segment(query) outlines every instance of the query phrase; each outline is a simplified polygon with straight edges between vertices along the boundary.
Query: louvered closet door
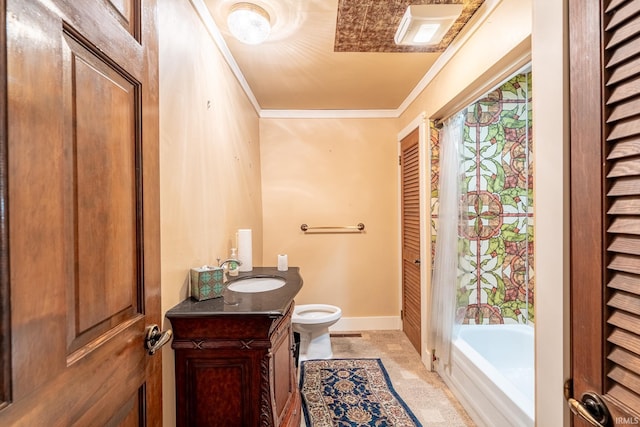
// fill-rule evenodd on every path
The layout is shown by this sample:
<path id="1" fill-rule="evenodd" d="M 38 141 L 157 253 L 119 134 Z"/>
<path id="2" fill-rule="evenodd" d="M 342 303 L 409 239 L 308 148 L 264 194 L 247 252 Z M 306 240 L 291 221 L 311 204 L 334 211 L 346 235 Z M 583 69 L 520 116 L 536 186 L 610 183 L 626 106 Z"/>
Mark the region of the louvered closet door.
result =
<path id="1" fill-rule="evenodd" d="M 421 310 L 420 251 L 420 210 L 419 187 L 419 137 L 418 128 L 401 141 L 402 201 L 402 282 L 403 330 L 417 351 L 421 353 Z"/>
<path id="2" fill-rule="evenodd" d="M 572 0 L 570 4 L 571 76 L 571 189 L 572 263 L 571 274 L 573 395 L 578 399 L 584 392 L 594 391 L 602 395 L 612 415 L 612 425 L 640 423 L 640 2 L 619 0 L 596 2 Z M 576 425 L 588 425 L 581 419 Z"/>

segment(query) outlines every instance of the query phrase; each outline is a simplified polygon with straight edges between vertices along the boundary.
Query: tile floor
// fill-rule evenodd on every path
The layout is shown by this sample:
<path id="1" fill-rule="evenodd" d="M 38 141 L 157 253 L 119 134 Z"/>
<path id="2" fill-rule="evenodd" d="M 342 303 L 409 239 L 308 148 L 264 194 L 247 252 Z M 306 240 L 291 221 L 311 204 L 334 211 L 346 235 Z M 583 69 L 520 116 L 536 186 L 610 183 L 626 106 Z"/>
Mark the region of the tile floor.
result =
<path id="1" fill-rule="evenodd" d="M 428 371 L 422 363 L 419 356 L 403 332 L 399 331 L 364 331 L 359 333 L 361 337 L 346 336 L 348 337 L 332 336 L 332 342 L 334 358 L 380 358 L 388 373 L 395 390 L 410 408 L 424 427 L 471 427 L 476 426 L 436 372 Z"/>

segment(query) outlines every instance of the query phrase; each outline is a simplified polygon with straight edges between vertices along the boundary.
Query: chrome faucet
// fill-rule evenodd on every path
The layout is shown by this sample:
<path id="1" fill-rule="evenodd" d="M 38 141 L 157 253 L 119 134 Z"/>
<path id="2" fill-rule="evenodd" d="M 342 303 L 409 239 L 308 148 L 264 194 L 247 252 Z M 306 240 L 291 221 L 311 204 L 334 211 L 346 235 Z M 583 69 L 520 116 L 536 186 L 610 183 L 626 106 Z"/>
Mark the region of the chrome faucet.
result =
<path id="1" fill-rule="evenodd" d="M 223 283 L 227 282 L 229 274 L 228 275 L 229 271 L 228 264 L 232 262 L 236 262 L 238 266 L 242 265 L 242 263 L 240 260 L 232 258 L 227 259 L 221 262 L 219 257 L 218 259 L 217 257 L 218 267 L 223 269 Z"/>
<path id="2" fill-rule="evenodd" d="M 231 262 L 235 262 L 239 265 L 242 265 L 242 263 L 240 260 L 232 258 L 227 259 L 221 262 L 219 257 L 217 260 L 218 261 L 218 265 L 219 267 L 224 269 L 226 264 L 230 263 Z"/>

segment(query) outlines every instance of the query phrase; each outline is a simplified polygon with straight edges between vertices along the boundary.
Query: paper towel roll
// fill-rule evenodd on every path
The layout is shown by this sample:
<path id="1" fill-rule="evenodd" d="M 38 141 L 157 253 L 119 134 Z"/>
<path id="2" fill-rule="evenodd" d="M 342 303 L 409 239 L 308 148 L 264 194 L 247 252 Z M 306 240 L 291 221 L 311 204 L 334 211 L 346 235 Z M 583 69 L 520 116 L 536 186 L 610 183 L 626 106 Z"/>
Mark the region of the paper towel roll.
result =
<path id="1" fill-rule="evenodd" d="M 253 268 L 252 263 L 252 229 L 239 229 L 237 233 L 238 251 L 238 258 L 241 262 L 241 265 L 239 267 L 239 271 L 242 272 L 252 271 Z"/>
<path id="2" fill-rule="evenodd" d="M 277 267 L 278 271 L 287 271 L 288 269 L 288 258 L 286 254 L 279 254 L 278 256 Z"/>

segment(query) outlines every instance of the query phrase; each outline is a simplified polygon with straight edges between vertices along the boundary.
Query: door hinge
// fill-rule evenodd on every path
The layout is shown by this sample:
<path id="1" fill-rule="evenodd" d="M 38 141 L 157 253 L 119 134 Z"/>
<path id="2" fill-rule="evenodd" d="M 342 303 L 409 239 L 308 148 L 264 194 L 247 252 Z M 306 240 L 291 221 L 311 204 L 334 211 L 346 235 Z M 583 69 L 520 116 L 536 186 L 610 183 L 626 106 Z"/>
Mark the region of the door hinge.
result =
<path id="1" fill-rule="evenodd" d="M 401 165 L 402 165 L 402 161 L 401 163 L 402 158 L 399 154 L 398 159 L 398 164 Z"/>
<path id="2" fill-rule="evenodd" d="M 572 378 L 570 378 L 565 381 L 563 389 L 565 399 L 568 401 L 569 398 L 573 396 L 573 382 Z"/>
<path id="3" fill-rule="evenodd" d="M 403 318 L 403 310 L 401 310 L 400 315 L 401 321 Z"/>

